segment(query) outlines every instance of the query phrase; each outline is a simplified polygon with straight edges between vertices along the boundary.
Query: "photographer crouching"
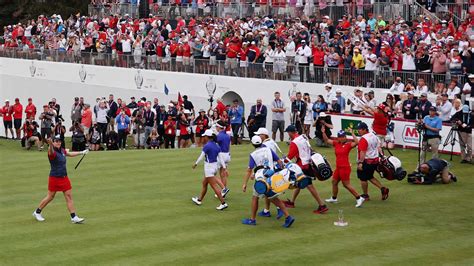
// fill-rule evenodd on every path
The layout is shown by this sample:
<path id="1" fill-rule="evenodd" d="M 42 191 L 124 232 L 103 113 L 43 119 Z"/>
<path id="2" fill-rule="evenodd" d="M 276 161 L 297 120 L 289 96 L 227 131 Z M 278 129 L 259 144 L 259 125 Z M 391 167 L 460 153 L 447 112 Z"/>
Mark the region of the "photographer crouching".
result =
<path id="1" fill-rule="evenodd" d="M 22 146 L 26 148 L 28 151 L 33 146 L 31 145 L 36 145 L 38 150 L 38 151 L 42 151 L 41 144 L 41 135 L 38 131 L 39 126 L 37 122 L 31 119 L 27 119 L 24 124 L 23 127 L 24 136 L 22 140 Z"/>
<path id="2" fill-rule="evenodd" d="M 452 129 L 458 131 L 460 149 L 461 153 L 461 163 L 472 163 L 472 129 L 474 126 L 474 112 L 470 110 L 468 105 L 461 106 L 461 100 L 457 99 L 454 102 L 454 107 L 456 111 L 451 117 Z"/>
<path id="3" fill-rule="evenodd" d="M 407 182 L 414 184 L 426 184 L 430 185 L 440 180 L 442 184 L 447 184 L 451 182 L 457 182 L 457 178 L 449 170 L 449 163 L 443 159 L 434 158 L 424 163 L 420 164 L 419 170 L 409 175 L 408 174 Z"/>
<path id="4" fill-rule="evenodd" d="M 432 158 L 438 158 L 438 150 L 441 140 L 440 132 L 442 128 L 442 121 L 437 115 L 437 108 L 433 106 L 429 108 L 429 115 L 424 117 L 423 120 L 420 119 L 416 126 L 419 132 L 423 132 L 421 152 L 420 155 L 420 164 L 423 164 L 426 160 L 426 153 L 430 147 L 432 154 Z"/>

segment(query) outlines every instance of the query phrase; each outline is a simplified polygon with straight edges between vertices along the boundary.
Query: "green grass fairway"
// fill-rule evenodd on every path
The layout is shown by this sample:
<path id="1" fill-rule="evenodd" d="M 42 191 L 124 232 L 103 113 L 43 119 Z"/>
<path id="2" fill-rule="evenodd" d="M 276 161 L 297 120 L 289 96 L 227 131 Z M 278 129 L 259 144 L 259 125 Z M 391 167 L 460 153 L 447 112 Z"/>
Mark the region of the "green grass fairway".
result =
<path id="1" fill-rule="evenodd" d="M 241 187 L 251 145 L 232 147 L 232 160 L 230 170 L 230 193 L 228 199 L 229 208 L 221 212 L 214 210 L 219 203 L 209 192 L 200 207 L 193 205 L 191 197 L 199 194 L 203 169 L 201 164 L 194 172 L 191 168 L 201 149 L 173 150 L 134 150 L 110 152 L 90 152 L 77 171 L 73 169 L 80 157 L 67 159 L 77 213 L 87 219 L 84 225 L 71 225 L 63 196 L 59 193 L 53 202 L 44 210 L 45 223 L 36 222 L 31 214 L 46 193 L 49 165 L 46 152 L 23 151 L 18 142 L 0 140 L 0 265 L 46 264 L 51 265 L 82 264 L 119 264 L 128 265 L 161 264 L 237 264 L 241 265 L 256 264 L 331 264 L 335 265 L 422 264 L 474 264 L 474 245 L 472 196 L 474 190 L 473 165 L 459 165 L 459 157 L 454 158 L 454 171 L 460 181 L 447 185 L 417 186 L 403 182 L 382 180 L 391 190 L 388 201 L 381 201 L 379 191 L 370 185 L 371 200 L 358 209 L 354 208 L 355 200 L 341 185 L 338 205 L 329 205 L 330 211 L 324 215 L 312 214 L 316 204 L 307 191 L 302 191 L 295 208 L 289 211 L 297 219 L 291 229 L 281 228 L 282 222 L 273 217 L 257 219 L 258 226 L 241 225 L 241 219 L 249 216 L 251 192 L 243 193 Z M 416 162 L 416 151 L 404 151 L 400 149 L 393 152 L 403 161 L 406 170 L 414 170 Z M 340 229 L 333 224 L 338 215 L 338 209 L 343 209 L 350 226 Z M 316 184 L 323 198 L 331 196 L 331 181 L 322 182 Z M 317 149 L 334 162 L 333 149 Z M 353 173 L 352 182 L 360 192 L 359 182 Z"/>

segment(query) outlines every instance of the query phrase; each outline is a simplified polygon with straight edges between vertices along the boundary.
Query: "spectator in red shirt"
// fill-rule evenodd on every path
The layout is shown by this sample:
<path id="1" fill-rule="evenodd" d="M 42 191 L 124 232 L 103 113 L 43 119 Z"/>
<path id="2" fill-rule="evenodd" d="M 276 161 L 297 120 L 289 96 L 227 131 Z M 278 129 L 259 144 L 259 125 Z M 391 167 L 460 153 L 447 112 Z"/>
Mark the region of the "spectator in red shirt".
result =
<path id="1" fill-rule="evenodd" d="M 165 147 L 166 149 L 175 147 L 176 127 L 176 123 L 173 119 L 173 116 L 169 115 L 167 119 L 164 123 L 164 130 L 165 128 L 164 139 Z"/>
<path id="2" fill-rule="evenodd" d="M 316 82 L 321 83 L 323 82 L 324 70 L 324 61 L 325 53 L 322 48 L 320 44 L 317 44 L 312 47 L 313 62 L 314 66 L 314 70 Z"/>
<path id="3" fill-rule="evenodd" d="M 36 106 L 33 104 L 32 99 L 32 98 L 28 98 L 28 104 L 25 108 L 26 119 L 35 120 L 35 118 L 37 111 Z"/>
<path id="4" fill-rule="evenodd" d="M 81 124 L 83 128 L 83 130 L 86 135 L 86 139 L 89 139 L 88 133 L 92 125 L 92 112 L 89 104 L 84 104 L 84 107 L 81 118 Z"/>
<path id="5" fill-rule="evenodd" d="M 385 142 L 385 138 L 387 134 L 387 128 L 390 121 L 390 119 L 387 113 L 387 108 L 389 108 L 382 103 L 375 108 L 372 108 L 368 106 L 366 106 L 362 107 L 366 113 L 372 115 L 374 118 L 372 126 L 372 129 L 379 139 L 380 143 L 384 143 Z"/>
<path id="6" fill-rule="evenodd" d="M 16 139 L 19 140 L 21 139 L 20 135 L 21 133 L 22 123 L 23 107 L 20 102 L 18 97 L 15 99 L 15 103 L 12 107 L 13 122 L 16 133 Z"/>
<path id="7" fill-rule="evenodd" d="M 9 100 L 5 100 L 5 104 L 2 108 L 0 113 L 3 118 L 4 125 L 5 131 L 5 136 L 7 140 L 8 138 L 8 130 L 9 128 L 12 136 L 12 140 L 14 138 L 12 126 L 12 112 L 13 112 L 12 108 L 9 103 Z"/>
<path id="8" fill-rule="evenodd" d="M 223 100 L 219 98 L 218 100 L 217 98 L 217 104 L 216 109 L 219 116 L 220 117 L 226 109 L 226 107 L 222 101 Z"/>

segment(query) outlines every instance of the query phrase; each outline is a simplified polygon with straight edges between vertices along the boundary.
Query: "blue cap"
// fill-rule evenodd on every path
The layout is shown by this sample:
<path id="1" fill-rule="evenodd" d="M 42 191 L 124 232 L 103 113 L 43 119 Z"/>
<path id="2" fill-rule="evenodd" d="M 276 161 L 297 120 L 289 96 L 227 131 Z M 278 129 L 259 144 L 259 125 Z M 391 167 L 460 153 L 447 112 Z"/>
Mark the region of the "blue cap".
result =
<path id="1" fill-rule="evenodd" d="M 297 132 L 297 130 L 295 126 L 293 125 L 289 125 L 285 130 L 285 132 Z"/>
<path id="2" fill-rule="evenodd" d="M 362 130 L 360 129 L 364 130 L 368 130 L 368 127 L 366 123 L 362 122 L 360 122 L 357 127 L 357 129 Z"/>
<path id="3" fill-rule="evenodd" d="M 338 130 L 337 136 L 340 137 L 346 137 L 346 132 L 344 130 L 340 130 L 339 132 Z"/>

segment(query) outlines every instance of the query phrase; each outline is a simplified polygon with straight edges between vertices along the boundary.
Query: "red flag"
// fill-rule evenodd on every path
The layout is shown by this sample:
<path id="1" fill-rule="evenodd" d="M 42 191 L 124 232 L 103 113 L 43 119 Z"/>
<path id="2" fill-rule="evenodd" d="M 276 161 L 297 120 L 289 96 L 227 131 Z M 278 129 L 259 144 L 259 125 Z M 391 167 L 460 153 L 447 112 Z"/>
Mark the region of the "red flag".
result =
<path id="1" fill-rule="evenodd" d="M 183 106 L 184 102 L 183 98 L 182 98 L 180 93 L 178 91 L 178 106 L 181 106 L 179 107 Z"/>

